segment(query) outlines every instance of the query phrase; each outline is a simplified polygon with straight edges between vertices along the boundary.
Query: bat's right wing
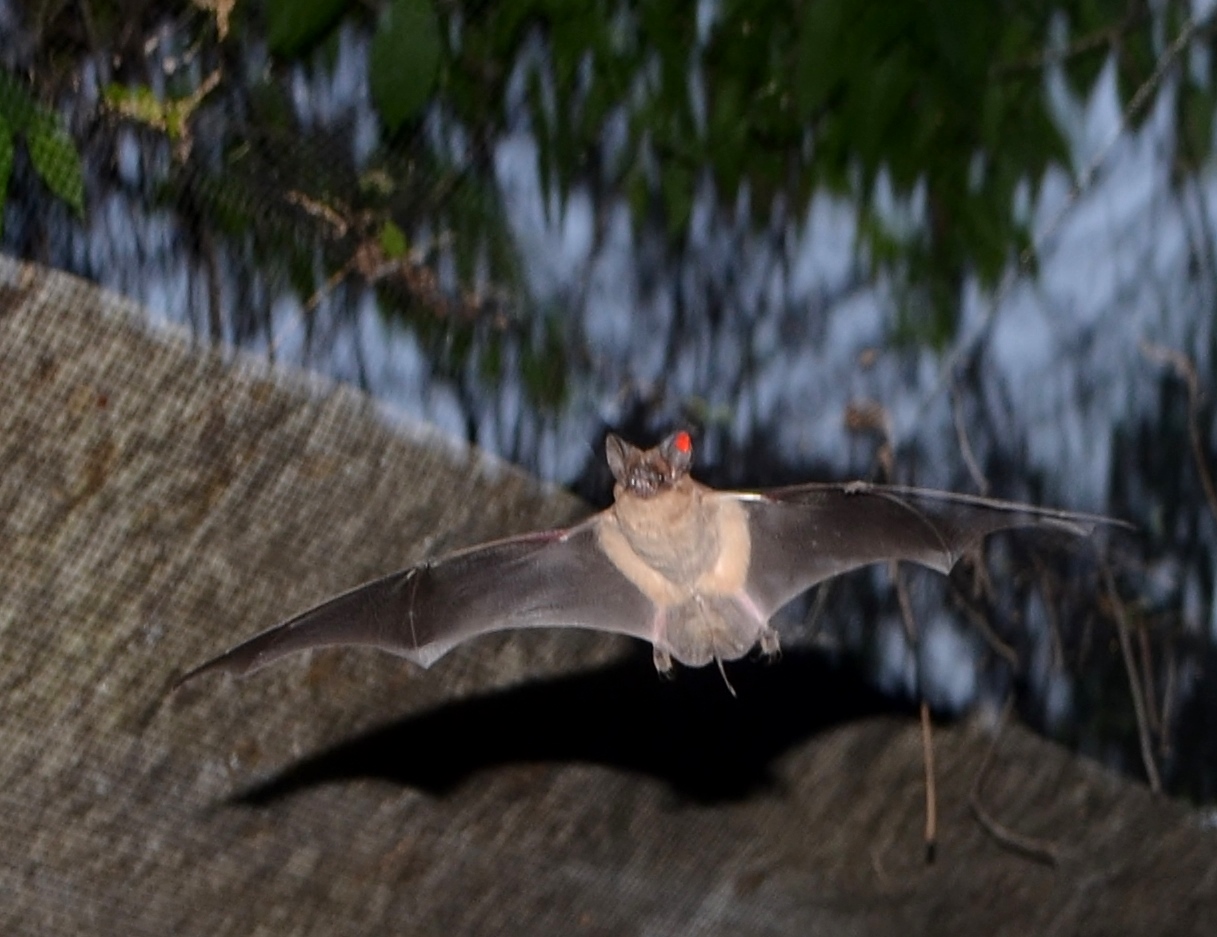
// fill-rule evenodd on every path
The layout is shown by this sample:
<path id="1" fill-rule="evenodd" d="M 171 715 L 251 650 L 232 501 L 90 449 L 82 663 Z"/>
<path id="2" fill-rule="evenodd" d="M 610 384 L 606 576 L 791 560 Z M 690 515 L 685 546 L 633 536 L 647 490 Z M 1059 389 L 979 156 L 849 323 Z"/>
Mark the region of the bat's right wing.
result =
<path id="1" fill-rule="evenodd" d="M 311 648 L 338 645 L 362 645 L 380 648 L 427 667 L 455 645 L 477 635 L 508 629 L 567 626 L 615 632 L 651 640 L 655 609 L 601 552 L 596 532 L 597 516 L 573 528 L 524 535 L 478 546 L 412 567 L 356 588 L 265 631 L 188 673 L 178 684 L 215 670 L 245 675 L 289 654 Z"/>
<path id="2" fill-rule="evenodd" d="M 752 551 L 746 593 L 767 616 L 810 587 L 829 578 L 871 563 L 900 560 L 919 564 L 947 574 L 962 555 L 977 547 L 986 536 L 1001 530 L 1020 527 L 1046 527 L 1078 535 L 1087 535 L 1099 524 L 1129 527 L 1124 522 L 1101 516 L 1068 512 L 982 497 L 911 487 L 855 483 L 803 485 L 739 496 L 748 514 Z"/>

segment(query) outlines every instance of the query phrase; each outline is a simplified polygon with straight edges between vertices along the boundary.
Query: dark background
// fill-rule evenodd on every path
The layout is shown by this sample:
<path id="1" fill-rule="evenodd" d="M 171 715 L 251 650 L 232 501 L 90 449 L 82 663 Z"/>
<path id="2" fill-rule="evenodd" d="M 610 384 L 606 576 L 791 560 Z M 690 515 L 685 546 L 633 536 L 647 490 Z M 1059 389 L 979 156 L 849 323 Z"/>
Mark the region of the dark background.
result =
<path id="1" fill-rule="evenodd" d="M 421 769 L 393 752 L 436 743 L 453 725 L 480 738 L 476 766 L 520 758 L 609 764 L 661 778 L 693 801 L 755 790 L 773 753 L 814 731 L 824 699 L 804 701 L 799 686 L 829 680 L 846 718 L 878 707 L 906 716 L 923 694 L 943 721 L 1014 702 L 1022 720 L 1140 781 L 1148 750 L 1167 791 L 1201 806 L 1214 798 L 1213 551 L 1217 505 L 1210 483 L 1214 293 L 1212 19 L 1192 20 L 1192 4 L 787 2 L 735 3 L 451 3 L 423 0 L 181 4 L 0 2 L 0 246 L 6 254 L 81 275 L 141 303 L 152 323 L 187 329 L 199 348 L 240 349 L 366 389 L 389 422 L 427 421 L 602 504 L 610 487 L 600 448 L 607 427 L 648 445 L 676 424 L 696 429 L 699 477 L 719 486 L 752 486 L 862 476 L 964 490 L 1118 515 L 1139 528 L 1087 546 L 1031 537 L 1002 538 L 988 555 L 988 584 L 970 568 L 945 581 L 909 574 L 918 640 L 909 642 L 889 570 L 857 574 L 786 615 L 790 659 L 777 668 L 736 667 L 731 681 L 749 688 L 737 710 L 703 674 L 656 688 L 644 666 L 483 704 L 462 704 L 301 761 L 252 799 L 346 777 L 376 777 L 439 794 L 473 769 L 463 757 Z M 693 745 L 653 747 L 616 733 L 658 704 Z M 540 717 L 578 705 L 598 728 L 576 743 Z M 1117 625 L 1122 617 L 1144 706 L 1139 724 Z M 231 423 L 209 424 L 221 448 L 233 442 Z"/>

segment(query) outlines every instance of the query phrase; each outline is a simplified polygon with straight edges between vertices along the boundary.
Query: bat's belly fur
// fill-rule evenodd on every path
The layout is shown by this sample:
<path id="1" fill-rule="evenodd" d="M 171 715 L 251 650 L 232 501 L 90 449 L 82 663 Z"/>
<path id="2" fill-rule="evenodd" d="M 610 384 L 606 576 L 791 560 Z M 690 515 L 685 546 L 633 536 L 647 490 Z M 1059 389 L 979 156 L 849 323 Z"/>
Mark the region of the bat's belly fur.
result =
<path id="1" fill-rule="evenodd" d="M 733 597 L 720 597 L 695 594 L 690 600 L 663 610 L 657 618 L 654 642 L 656 665 L 661 670 L 670 669 L 670 657 L 688 666 L 703 666 L 715 660 L 729 661 L 743 656 L 759 643 L 767 654 L 777 651 L 777 635 L 754 611 L 750 612 L 742 601 Z"/>
<path id="2" fill-rule="evenodd" d="M 732 660 L 747 654 L 759 641 L 766 652 L 777 651 L 777 637 L 745 590 L 751 550 L 747 521 L 743 508 L 734 499 L 722 498 L 699 486 L 697 490 L 673 492 L 646 499 L 620 498 L 598 529 L 602 548 L 618 568 L 656 607 L 651 635 L 657 668 L 670 669 L 672 658 L 688 666 L 702 666 L 714 660 Z"/>

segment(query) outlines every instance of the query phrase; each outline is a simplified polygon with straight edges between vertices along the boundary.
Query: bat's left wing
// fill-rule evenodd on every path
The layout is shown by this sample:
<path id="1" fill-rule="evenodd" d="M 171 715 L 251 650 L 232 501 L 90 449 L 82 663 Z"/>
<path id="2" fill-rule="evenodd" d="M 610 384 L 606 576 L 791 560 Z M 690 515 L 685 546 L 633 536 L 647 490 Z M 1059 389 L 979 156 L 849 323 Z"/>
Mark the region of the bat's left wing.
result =
<path id="1" fill-rule="evenodd" d="M 259 634 L 188 673 L 178 685 L 204 673 L 220 671 L 245 675 L 286 655 L 311 648 L 339 645 L 367 645 L 389 651 L 426 667 L 459 643 L 483 633 L 516 628 L 571 626 L 613 632 L 651 639 L 655 614 L 654 606 L 623 576 L 601 551 L 596 530 L 601 514 L 573 528 L 535 533 L 485 544 L 429 561 L 360 586 Z"/>
<path id="2" fill-rule="evenodd" d="M 842 573 L 877 562 L 903 559 L 947 574 L 959 558 L 993 532 L 1016 527 L 1045 527 L 1085 536 L 1099 524 L 1130 526 L 1123 522 L 1101 516 L 1068 512 L 982 497 L 908 487 L 855 482 L 846 484 L 811 484 L 738 495 L 748 515 L 751 550 L 746 592 L 762 613 L 769 615 L 811 586 Z"/>

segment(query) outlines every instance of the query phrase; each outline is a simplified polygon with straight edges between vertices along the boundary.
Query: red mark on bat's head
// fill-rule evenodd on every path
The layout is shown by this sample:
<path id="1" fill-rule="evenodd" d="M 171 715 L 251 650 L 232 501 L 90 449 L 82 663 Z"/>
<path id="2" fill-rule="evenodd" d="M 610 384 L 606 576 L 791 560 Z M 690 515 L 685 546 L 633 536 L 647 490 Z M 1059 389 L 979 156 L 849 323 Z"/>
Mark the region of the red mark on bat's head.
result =
<path id="1" fill-rule="evenodd" d="M 674 448 L 683 454 L 691 453 L 692 447 L 692 440 L 690 434 L 686 431 L 680 431 L 674 437 L 673 442 Z"/>

